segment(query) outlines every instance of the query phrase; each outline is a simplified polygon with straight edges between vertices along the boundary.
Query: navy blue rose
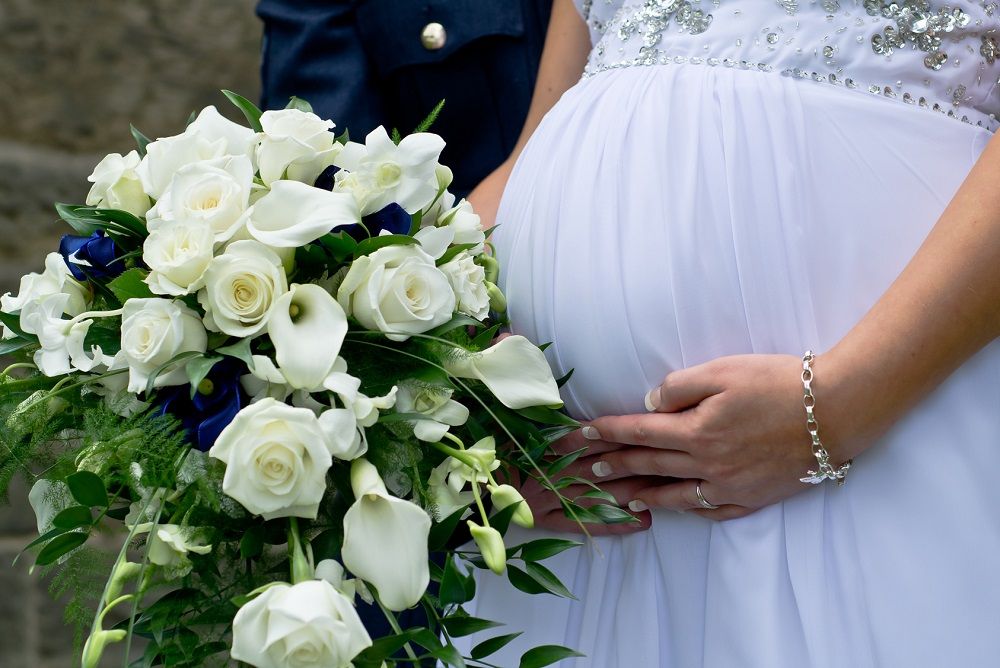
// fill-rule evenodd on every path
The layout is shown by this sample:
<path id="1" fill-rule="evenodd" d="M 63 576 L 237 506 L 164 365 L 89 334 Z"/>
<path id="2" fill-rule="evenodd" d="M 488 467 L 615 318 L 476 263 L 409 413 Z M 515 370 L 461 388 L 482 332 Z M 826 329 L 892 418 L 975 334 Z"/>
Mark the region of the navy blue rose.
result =
<path id="1" fill-rule="evenodd" d="M 89 237 L 66 234 L 62 237 L 59 247 L 59 251 L 72 274 L 78 280 L 83 281 L 89 278 L 113 278 L 124 272 L 126 267 L 121 251 L 112 239 L 102 230 L 97 230 Z"/>
<path id="2" fill-rule="evenodd" d="M 353 225 L 340 228 L 359 241 L 371 237 L 379 236 L 383 231 L 393 234 L 408 234 L 412 223 L 412 217 L 398 204 L 392 203 L 380 210 L 362 218 L 363 225 Z"/>
<path id="3" fill-rule="evenodd" d="M 178 418 L 186 430 L 194 447 L 201 451 L 209 450 L 225 427 L 233 420 L 238 412 L 248 403 L 248 399 L 239 382 L 240 377 L 248 372 L 244 363 L 234 358 L 227 357 L 216 364 L 197 388 L 192 399 L 190 385 L 171 387 L 160 391 L 158 415 L 170 414 Z"/>

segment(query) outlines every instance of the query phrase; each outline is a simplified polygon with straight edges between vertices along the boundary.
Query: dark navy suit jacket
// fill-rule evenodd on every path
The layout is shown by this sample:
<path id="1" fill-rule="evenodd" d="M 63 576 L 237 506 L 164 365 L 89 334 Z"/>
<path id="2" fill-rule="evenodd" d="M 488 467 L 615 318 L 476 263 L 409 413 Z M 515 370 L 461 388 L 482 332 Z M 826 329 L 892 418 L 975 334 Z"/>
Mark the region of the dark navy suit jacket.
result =
<path id="1" fill-rule="evenodd" d="M 264 108 L 283 108 L 292 94 L 309 101 L 320 116 L 333 119 L 341 130 L 349 127 L 352 139 L 359 141 L 378 124 L 410 133 L 442 98 L 447 104 L 432 130 L 442 135 L 448 144 L 441 161 L 454 170 L 453 192 L 463 196 L 510 154 L 521 130 L 529 106 L 551 7 L 551 0 L 260 0 L 257 10 L 265 25 L 262 67 Z M 425 26 L 433 21 L 443 25 L 447 35 L 443 47 L 432 51 L 424 47 L 420 37 Z"/>

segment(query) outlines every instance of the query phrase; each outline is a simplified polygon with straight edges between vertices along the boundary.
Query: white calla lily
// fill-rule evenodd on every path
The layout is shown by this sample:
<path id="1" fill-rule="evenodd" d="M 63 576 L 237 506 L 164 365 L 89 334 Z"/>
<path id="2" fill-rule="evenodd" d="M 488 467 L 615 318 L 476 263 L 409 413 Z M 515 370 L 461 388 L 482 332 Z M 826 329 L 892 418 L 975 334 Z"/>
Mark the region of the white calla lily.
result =
<path id="1" fill-rule="evenodd" d="M 543 352 L 523 336 L 515 335 L 505 338 L 484 351 L 454 357 L 446 362 L 449 373 L 455 377 L 477 379 L 484 383 L 500 402 L 509 408 L 517 409 L 535 406 L 560 406 L 562 402 L 556 382 Z"/>
<path id="2" fill-rule="evenodd" d="M 344 516 L 344 537 L 342 553 L 344 563 L 352 573 L 376 587 L 379 599 L 390 610 L 401 611 L 418 603 L 429 583 L 428 553 L 428 539 L 432 518 L 416 504 L 390 495 L 376 468 L 365 459 L 356 459 L 352 465 L 351 480 L 356 500 Z"/>
<path id="3" fill-rule="evenodd" d="M 277 248 L 293 248 L 303 246 L 323 236 L 336 228 L 360 222 L 360 213 L 354 197 L 348 193 L 331 192 L 295 181 L 279 180 L 271 184 L 271 191 L 262 197 L 254 204 L 247 227 L 249 234 L 262 243 Z"/>
<path id="4" fill-rule="evenodd" d="M 267 327 L 268 334 L 275 347 L 277 364 L 287 383 L 295 388 L 312 390 L 321 387 L 333 369 L 321 362 L 336 360 L 348 328 L 347 318 L 343 308 L 332 296 L 321 287 L 311 284 L 293 284 L 288 291 L 276 300 Z"/>

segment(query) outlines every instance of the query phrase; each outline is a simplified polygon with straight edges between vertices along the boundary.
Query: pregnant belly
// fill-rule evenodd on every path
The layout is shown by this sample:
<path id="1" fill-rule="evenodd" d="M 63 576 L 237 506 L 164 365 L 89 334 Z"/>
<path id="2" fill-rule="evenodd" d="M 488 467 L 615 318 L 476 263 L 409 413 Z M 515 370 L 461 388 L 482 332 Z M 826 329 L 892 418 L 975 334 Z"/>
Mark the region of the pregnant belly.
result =
<path id="1" fill-rule="evenodd" d="M 859 95 L 843 95 L 809 83 L 739 71 L 649 67 L 608 72 L 583 81 L 563 97 L 535 132 L 511 176 L 498 217 L 497 240 L 513 330 L 540 342 L 553 342 L 547 353 L 557 372 L 576 371 L 563 392 L 569 410 L 578 417 L 643 411 L 643 395 L 672 370 L 740 352 L 800 354 L 806 347 L 824 350 L 834 344 L 881 295 L 916 250 L 991 135 L 987 131 L 927 113 Z"/>

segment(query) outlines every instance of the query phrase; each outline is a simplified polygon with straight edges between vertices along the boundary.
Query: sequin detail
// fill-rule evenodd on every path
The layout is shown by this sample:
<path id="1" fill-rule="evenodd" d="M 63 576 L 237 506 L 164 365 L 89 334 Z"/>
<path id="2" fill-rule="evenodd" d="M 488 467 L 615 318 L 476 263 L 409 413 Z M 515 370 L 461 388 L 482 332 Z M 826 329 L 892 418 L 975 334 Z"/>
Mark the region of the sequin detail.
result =
<path id="1" fill-rule="evenodd" d="M 642 35 L 643 46 L 649 48 L 659 43 L 672 18 L 681 31 L 694 35 L 705 32 L 711 24 L 713 16 L 702 11 L 694 9 L 691 2 L 684 0 L 646 0 L 640 9 L 622 20 L 618 29 L 618 37 L 625 42 L 638 34 Z"/>
<path id="2" fill-rule="evenodd" d="M 968 26 L 972 18 L 959 8 L 946 5 L 934 10 L 926 0 L 907 0 L 901 3 L 893 1 L 865 0 L 863 7 L 870 16 L 881 16 L 895 21 L 896 25 L 886 27 L 882 33 L 876 33 L 871 39 L 873 51 L 881 55 L 891 55 L 893 50 L 905 46 L 908 42 L 928 54 L 923 61 L 926 68 L 937 71 L 948 61 L 948 54 L 942 50 L 942 38 L 956 29 Z"/>
<path id="3" fill-rule="evenodd" d="M 867 93 L 945 114 L 995 131 L 1000 113 L 1000 0 L 576 0 L 591 30 L 594 45 L 584 76 L 637 65 L 690 64 L 770 72 L 790 72 L 789 76 Z"/>

